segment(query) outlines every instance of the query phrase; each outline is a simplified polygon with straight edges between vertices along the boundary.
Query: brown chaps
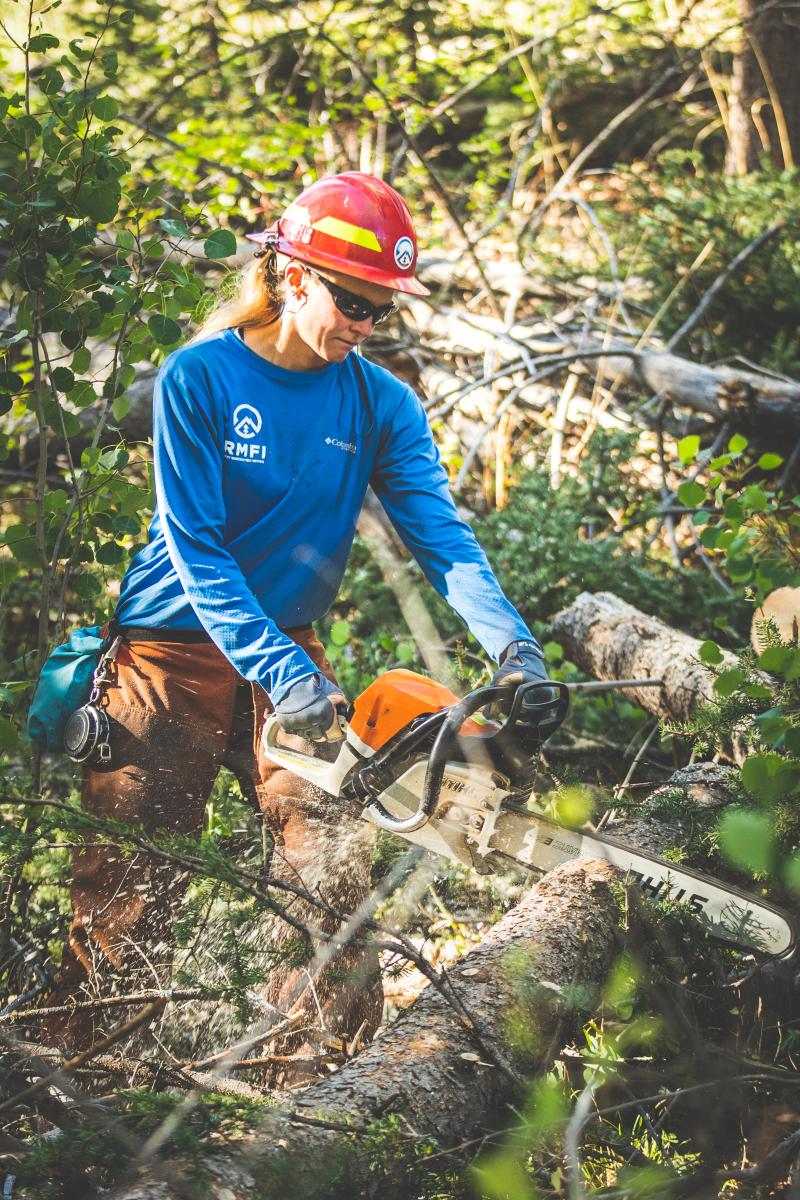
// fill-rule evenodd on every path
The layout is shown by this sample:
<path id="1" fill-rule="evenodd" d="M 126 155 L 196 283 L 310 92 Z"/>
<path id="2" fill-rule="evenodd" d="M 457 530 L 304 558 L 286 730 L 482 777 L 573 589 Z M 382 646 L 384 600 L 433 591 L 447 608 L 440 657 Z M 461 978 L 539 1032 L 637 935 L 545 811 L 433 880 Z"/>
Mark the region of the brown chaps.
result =
<path id="1" fill-rule="evenodd" d="M 144 835 L 163 832 L 199 837 L 211 788 L 221 766 L 233 771 L 246 797 L 259 806 L 274 843 L 270 876 L 304 888 L 340 912 L 353 912 L 369 892 L 372 834 L 368 825 L 342 811 L 341 804 L 268 760 L 259 752 L 263 722 L 271 707 L 266 691 L 243 680 L 213 642 L 128 641 L 121 645 L 104 701 L 112 727 L 110 764 L 84 770 L 82 800 L 85 812 L 122 821 Z M 44 1000 L 45 1006 L 69 1006 L 115 994 L 127 994 L 169 987 L 174 938 L 173 924 L 191 878 L 179 866 L 143 852 L 127 853 L 100 839 L 73 851 L 71 896 L 74 915 L 54 990 Z M 294 927 L 278 919 L 271 944 L 290 952 L 270 972 L 262 995 L 279 1010 L 308 1011 L 308 1024 L 337 1038 L 370 1037 L 380 1021 L 382 993 L 376 961 L 367 948 L 356 946 L 341 948 L 311 980 L 305 966 L 315 947 Z M 69 1013 L 42 1018 L 41 1038 L 80 1051 L 135 1011 L 127 1007 L 80 1007 Z M 336 932 L 342 920 L 304 899 L 278 890 L 275 897 L 294 917 L 323 932 Z M 332 668 L 311 626 L 289 631 L 323 673 L 333 680 Z M 279 1048 L 312 1059 L 315 1046 L 299 1037 Z M 303 1066 L 286 1077 L 303 1078 Z"/>

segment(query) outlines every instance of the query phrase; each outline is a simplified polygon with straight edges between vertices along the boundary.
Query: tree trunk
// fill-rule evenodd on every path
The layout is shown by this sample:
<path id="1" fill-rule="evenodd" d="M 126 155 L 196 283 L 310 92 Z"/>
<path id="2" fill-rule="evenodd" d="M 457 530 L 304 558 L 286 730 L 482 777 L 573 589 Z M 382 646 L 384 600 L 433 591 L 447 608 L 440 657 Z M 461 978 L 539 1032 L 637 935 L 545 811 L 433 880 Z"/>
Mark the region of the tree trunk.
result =
<path id="1" fill-rule="evenodd" d="M 698 704 L 713 699 L 713 675 L 699 660 L 700 641 L 668 626 L 657 618 L 647 615 L 608 591 L 595 594 L 584 592 L 567 608 L 556 614 L 551 625 L 551 635 L 563 645 L 565 653 L 579 668 L 597 679 L 634 678 L 663 679 L 662 687 L 625 688 L 625 694 L 641 707 L 662 719 L 687 720 Z M 732 654 L 724 651 L 722 667 L 733 667 L 736 661 Z"/>
<path id="2" fill-rule="evenodd" d="M 362 1054 L 338 1073 L 300 1093 L 286 1112 L 266 1110 L 264 1121 L 241 1158 L 203 1164 L 219 1174 L 219 1186 L 205 1194 L 235 1200 L 253 1195 L 282 1200 L 359 1196 L 404 1197 L 413 1194 L 413 1167 L 419 1140 L 432 1138 L 445 1148 L 507 1124 L 515 1090 L 508 1073 L 491 1064 L 439 992 L 429 985 L 415 1003 Z M 526 1076 L 549 1067 L 570 1031 L 594 1002 L 614 958 L 618 903 L 612 891 L 613 869 L 599 862 L 573 862 L 557 868 L 537 885 L 453 969 L 450 977 L 466 1009 L 477 1018 L 483 1044 L 493 1046 L 514 1074 Z M 116 1200 L 176 1200 L 180 1191 L 170 1185 L 168 1164 L 116 1193 Z M 362 1130 L 383 1118 L 385 1124 L 368 1138 L 347 1131 L 347 1127 Z"/>
<path id="3" fill-rule="evenodd" d="M 773 0 L 741 0 L 742 41 L 734 62 L 730 109 L 730 141 L 726 164 L 726 173 L 740 175 L 761 169 L 764 159 L 780 170 L 789 169 L 800 162 L 800 26 L 793 5 L 775 5 Z"/>

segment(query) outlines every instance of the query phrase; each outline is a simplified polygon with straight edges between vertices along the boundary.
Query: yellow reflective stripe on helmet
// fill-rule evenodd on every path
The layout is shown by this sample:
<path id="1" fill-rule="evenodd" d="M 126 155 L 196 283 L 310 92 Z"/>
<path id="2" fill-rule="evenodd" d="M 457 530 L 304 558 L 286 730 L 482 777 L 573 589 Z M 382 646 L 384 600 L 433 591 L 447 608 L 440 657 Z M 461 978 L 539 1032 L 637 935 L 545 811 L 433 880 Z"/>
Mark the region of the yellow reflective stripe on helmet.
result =
<path id="1" fill-rule="evenodd" d="M 353 224 L 333 216 L 325 216 L 313 224 L 307 209 L 297 204 L 291 204 L 284 212 L 283 219 L 307 226 L 315 231 L 331 236 L 351 244 L 360 246 L 380 253 L 382 248 L 373 231 Z"/>
<path id="2" fill-rule="evenodd" d="M 312 226 L 316 231 L 330 235 L 339 239 L 380 253 L 381 247 L 373 231 L 355 225 L 336 217 L 326 216 Z"/>

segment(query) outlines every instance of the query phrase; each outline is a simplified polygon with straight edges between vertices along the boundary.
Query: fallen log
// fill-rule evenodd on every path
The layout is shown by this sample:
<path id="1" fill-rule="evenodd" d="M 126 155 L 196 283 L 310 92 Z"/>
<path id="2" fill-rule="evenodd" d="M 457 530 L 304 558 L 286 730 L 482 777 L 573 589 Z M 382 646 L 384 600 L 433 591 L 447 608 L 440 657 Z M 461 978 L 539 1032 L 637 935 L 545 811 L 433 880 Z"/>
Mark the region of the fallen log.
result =
<path id="1" fill-rule="evenodd" d="M 713 675 L 700 659 L 700 641 L 669 626 L 657 618 L 647 615 L 610 592 L 590 593 L 584 592 L 567 608 L 556 614 L 551 624 L 551 636 L 564 647 L 565 655 L 595 679 L 636 678 L 662 679 L 662 687 L 625 688 L 623 693 L 645 710 L 664 720 L 687 720 L 699 704 L 713 699 Z M 737 661 L 731 653 L 723 651 L 722 668 L 733 667 Z"/>
<path id="2" fill-rule="evenodd" d="M 574 862 L 557 868 L 529 892 L 451 971 L 451 980 L 467 1010 L 477 1018 L 482 1043 L 496 1047 L 510 1071 L 501 1070 L 479 1052 L 448 1001 L 431 986 L 373 1044 L 337 1074 L 308 1088 L 284 1111 L 270 1110 L 242 1156 L 203 1163 L 220 1180 L 216 1192 L 211 1185 L 206 1194 L 236 1200 L 257 1193 L 264 1198 L 359 1196 L 403 1197 L 410 1194 L 404 1159 L 414 1160 L 418 1140 L 434 1138 L 444 1148 L 507 1124 L 514 1093 L 508 1072 L 525 1076 L 547 1068 L 576 1023 L 591 1008 L 614 958 L 618 905 L 611 886 L 615 872 L 602 862 Z M 165 1165 L 115 1193 L 116 1200 L 175 1200 L 180 1193 L 176 1174 L 174 1191 Z M 382 1118 L 385 1132 L 396 1129 L 385 1145 L 399 1154 L 397 1164 L 385 1171 L 375 1171 L 375 1139 L 380 1137 Z"/>
<path id="3" fill-rule="evenodd" d="M 604 339 L 583 333 L 579 342 L 554 332 L 551 324 L 506 323 L 485 314 L 433 308 L 426 300 L 415 299 L 404 306 L 419 338 L 443 353 L 458 348 L 464 352 L 494 355 L 499 368 L 506 363 L 534 378 L 553 357 L 564 356 L 566 360 L 585 361 L 587 371 L 599 374 L 616 386 L 657 395 L 676 404 L 732 424 L 774 433 L 800 429 L 800 381 L 725 365 L 713 366 L 697 363 L 661 347 L 641 347 L 618 338 Z"/>
<path id="4" fill-rule="evenodd" d="M 725 420 L 738 427 L 757 428 L 759 432 L 797 431 L 800 426 L 800 382 L 725 366 L 708 366 L 696 363 L 664 350 L 639 350 L 633 353 L 614 354 L 614 348 L 629 349 L 620 343 L 614 343 L 608 356 L 600 359 L 600 371 L 606 378 L 629 387 L 634 386 L 690 409 L 707 414 L 720 421 Z M 601 343 L 590 345 L 583 343 L 582 348 L 601 349 Z"/>

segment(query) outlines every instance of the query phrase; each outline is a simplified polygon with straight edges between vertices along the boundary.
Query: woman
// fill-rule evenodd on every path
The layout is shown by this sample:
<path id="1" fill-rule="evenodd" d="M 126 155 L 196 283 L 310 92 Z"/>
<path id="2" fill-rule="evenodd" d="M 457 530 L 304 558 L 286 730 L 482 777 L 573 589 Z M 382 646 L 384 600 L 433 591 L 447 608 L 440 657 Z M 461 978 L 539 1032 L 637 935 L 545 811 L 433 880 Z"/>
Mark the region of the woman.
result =
<path id="1" fill-rule="evenodd" d="M 264 718 L 273 708 L 285 733 L 318 740 L 332 727 L 341 694 L 311 623 L 326 613 L 340 584 L 367 486 L 372 485 L 409 550 L 501 669 L 495 678 L 545 679 L 541 648 L 501 590 L 470 529 L 457 515 L 423 409 L 409 387 L 355 351 L 392 309 L 394 293 L 429 294 L 414 277 L 418 245 L 409 210 L 396 191 L 373 176 L 346 172 L 310 186 L 269 231 L 249 235 L 260 248 L 241 276 L 239 293 L 210 316 L 196 339 L 167 358 L 155 387 L 153 439 L 157 505 L 148 543 L 125 573 L 115 620 L 124 637 L 104 699 L 113 729 L 111 763 L 85 770 L 84 808 L 142 827 L 199 835 L 208 794 L 221 764 L 231 768 L 264 815 L 275 840 L 272 873 L 320 892 L 333 907 L 352 912 L 369 889 L 370 827 L 341 814 L 336 802 L 270 763 L 259 750 Z M 90 846 L 75 852 L 72 891 L 74 919 L 52 1005 L 116 987 L 127 992 L 167 985 L 172 947 L 172 918 L 187 885 L 172 866 L 143 855 L 125 858 L 103 846 Z M 313 1023 L 350 1039 L 363 1024 L 370 1035 L 380 1020 L 381 996 L 375 965 L 362 948 L 337 955 L 306 996 Z M 91 1043 L 106 1022 L 102 1010 L 82 1009 L 47 1022 L 43 1036 L 77 1049 Z M 298 991 L 298 969 L 281 966 L 270 975 L 268 999 L 279 1008 L 289 1005 Z M 290 912 L 318 927 L 337 928 L 336 919 L 294 902 Z"/>

